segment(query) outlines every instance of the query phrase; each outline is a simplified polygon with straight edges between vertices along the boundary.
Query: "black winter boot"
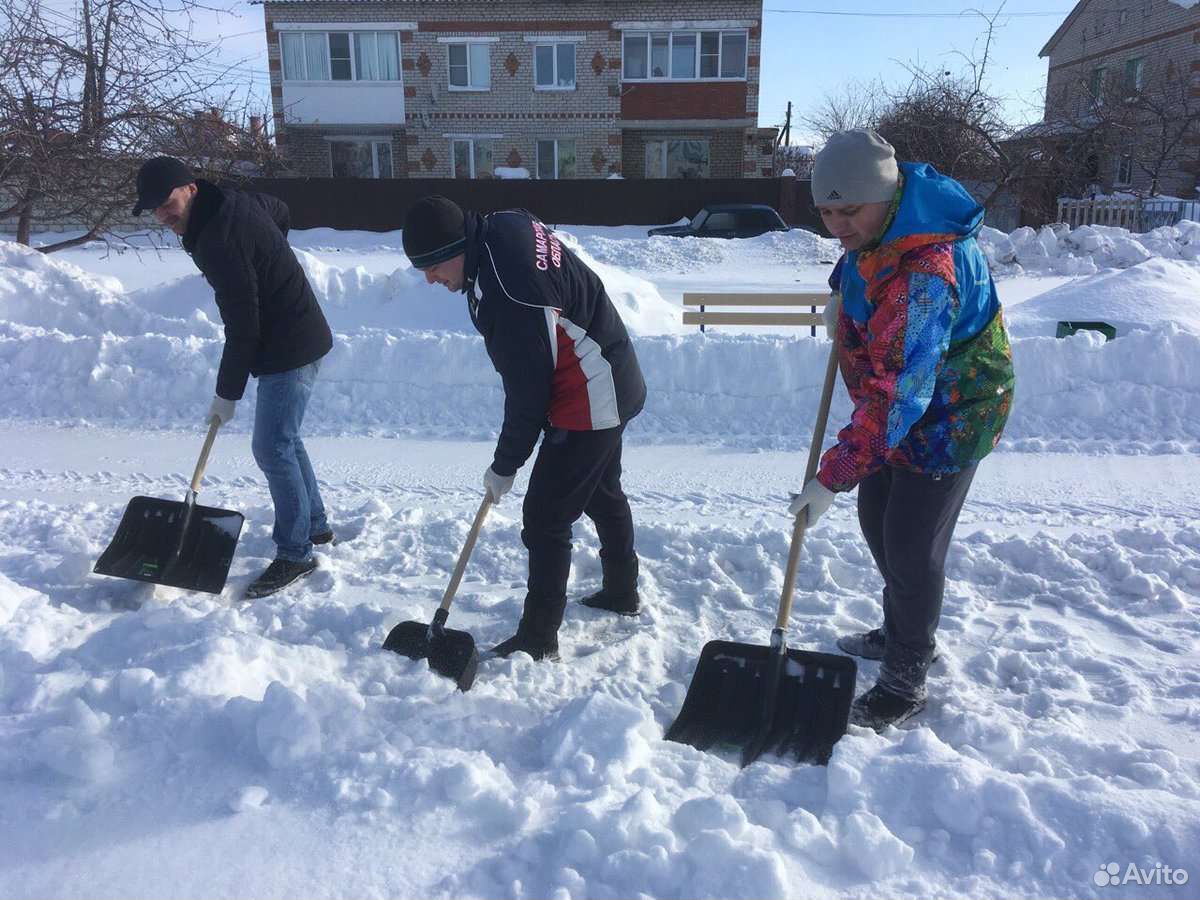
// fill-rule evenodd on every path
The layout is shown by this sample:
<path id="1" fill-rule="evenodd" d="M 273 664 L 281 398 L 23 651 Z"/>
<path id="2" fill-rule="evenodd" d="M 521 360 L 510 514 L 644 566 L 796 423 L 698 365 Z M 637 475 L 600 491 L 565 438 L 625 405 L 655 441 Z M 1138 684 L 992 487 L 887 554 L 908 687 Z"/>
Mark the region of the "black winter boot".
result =
<path id="1" fill-rule="evenodd" d="M 558 648 L 557 634 L 562 621 L 566 603 L 565 598 L 549 599 L 527 594 L 522 617 L 515 635 L 492 648 L 490 656 L 505 657 L 517 652 L 525 652 L 536 661 L 547 660 L 556 661 L 560 659 Z"/>
<path id="2" fill-rule="evenodd" d="M 924 709 L 926 702 L 924 698 L 914 700 L 903 697 L 877 684 L 854 701 L 851 707 L 849 720 L 851 724 L 867 727 L 880 732 L 889 725 L 898 725 L 916 715 Z"/>
<path id="3" fill-rule="evenodd" d="M 637 616 L 640 612 L 640 597 L 638 591 L 638 583 L 639 563 L 638 558 L 635 554 L 630 560 L 618 563 L 606 561 L 602 557 L 603 581 L 601 590 L 582 599 L 580 603 L 591 608 L 609 611 L 626 616 Z"/>
<path id="4" fill-rule="evenodd" d="M 875 628 L 867 632 L 847 635 L 837 638 L 836 646 L 846 654 L 870 660 L 879 660 L 883 658 L 886 645 L 886 639 L 882 628 Z M 930 664 L 939 661 L 940 655 L 935 648 Z"/>
<path id="5" fill-rule="evenodd" d="M 882 628 L 875 628 L 867 632 L 841 636 L 836 641 L 837 647 L 849 655 L 872 660 L 882 659 L 885 647 L 885 638 Z"/>

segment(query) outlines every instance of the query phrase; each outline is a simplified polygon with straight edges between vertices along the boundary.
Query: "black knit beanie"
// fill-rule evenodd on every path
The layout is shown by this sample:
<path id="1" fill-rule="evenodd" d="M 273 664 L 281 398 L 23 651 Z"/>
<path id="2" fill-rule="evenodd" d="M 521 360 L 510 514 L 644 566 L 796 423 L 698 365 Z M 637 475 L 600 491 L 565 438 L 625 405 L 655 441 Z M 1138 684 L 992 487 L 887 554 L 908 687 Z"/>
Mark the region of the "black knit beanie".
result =
<path id="1" fill-rule="evenodd" d="M 419 269 L 427 268 L 454 257 L 464 252 L 466 243 L 464 216 L 463 210 L 453 201 L 438 195 L 430 195 L 419 200 L 407 210 L 402 236 L 403 248 L 413 267 Z"/>

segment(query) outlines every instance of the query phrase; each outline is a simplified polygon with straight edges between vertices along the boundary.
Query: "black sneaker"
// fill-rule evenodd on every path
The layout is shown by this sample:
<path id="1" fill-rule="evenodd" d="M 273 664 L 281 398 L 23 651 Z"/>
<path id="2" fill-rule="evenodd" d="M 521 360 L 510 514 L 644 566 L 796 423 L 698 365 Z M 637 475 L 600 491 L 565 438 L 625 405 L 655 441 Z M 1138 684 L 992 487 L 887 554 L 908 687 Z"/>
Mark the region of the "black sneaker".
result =
<path id="1" fill-rule="evenodd" d="M 875 628 L 867 632 L 841 636 L 836 641 L 837 647 L 849 655 L 872 660 L 882 659 L 885 648 L 885 638 L 882 628 Z"/>
<path id="2" fill-rule="evenodd" d="M 312 573 L 317 567 L 317 560 L 311 558 L 305 561 L 295 562 L 276 558 L 261 575 L 247 589 L 244 596 L 248 599 L 260 598 L 275 593 L 295 581 Z"/>
<path id="3" fill-rule="evenodd" d="M 548 642 L 540 640 L 518 631 L 515 635 L 492 648 L 489 652 L 489 656 L 504 658 L 518 652 L 525 652 L 536 661 L 559 661 L 560 657 L 558 649 L 557 640 L 553 639 Z"/>
<path id="4" fill-rule="evenodd" d="M 310 542 L 314 545 L 319 545 L 328 544 L 335 546 L 340 542 L 332 529 L 331 529 L 324 532 L 310 536 Z"/>
<path id="5" fill-rule="evenodd" d="M 854 701 L 851 707 L 849 719 L 851 724 L 870 728 L 876 731 L 881 731 L 889 725 L 899 725 L 921 712 L 927 703 L 924 699 L 912 700 L 902 697 L 883 687 L 876 685 Z"/>

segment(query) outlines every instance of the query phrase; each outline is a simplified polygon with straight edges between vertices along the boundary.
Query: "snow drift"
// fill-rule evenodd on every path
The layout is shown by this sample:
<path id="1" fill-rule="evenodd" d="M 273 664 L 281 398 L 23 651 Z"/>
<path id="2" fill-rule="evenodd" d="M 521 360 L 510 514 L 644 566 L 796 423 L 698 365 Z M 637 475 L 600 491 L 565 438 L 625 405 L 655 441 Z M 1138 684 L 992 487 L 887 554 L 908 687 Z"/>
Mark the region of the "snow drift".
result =
<path id="1" fill-rule="evenodd" d="M 0 400 L 0 415 L 33 419 L 191 426 L 207 407 L 222 346 L 217 314 L 202 279 L 190 277 L 126 296 L 72 267 L 12 245 L 3 245 L 6 264 L 0 267 L 0 373 L 11 389 Z M 480 437 L 495 433 L 502 407 L 501 386 L 458 298 L 421 282 L 413 269 L 400 268 L 384 279 L 359 268 L 339 269 L 302 252 L 303 263 L 338 333 L 307 418 L 312 431 Z M 648 405 L 632 431 L 639 440 L 682 441 L 698 439 L 788 447 L 804 443 L 815 406 L 829 344 L 823 339 L 761 335 L 648 334 L 655 322 L 678 321 L 678 313 L 639 278 L 607 269 L 610 288 L 640 336 L 636 347 L 649 387 Z M 1152 323 L 1146 314 L 1138 331 L 1106 345 L 1096 334 L 1060 340 L 1031 336 L 1013 341 L 1018 393 L 1006 440 L 1042 442 L 1116 441 L 1142 448 L 1200 441 L 1200 322 Z M 1158 261 L 1110 276 L 1097 276 L 1101 288 L 1124 286 L 1111 294 L 1133 320 L 1140 297 L 1166 286 L 1172 293 L 1154 303 L 1184 302 L 1198 275 L 1188 266 Z M 1054 292 L 1016 309 L 1018 332 L 1037 336 L 1087 280 L 1066 287 L 1067 299 L 1054 300 Z M 252 391 L 232 427 L 249 428 Z M 849 417 L 848 399 L 838 392 L 833 421 Z"/>

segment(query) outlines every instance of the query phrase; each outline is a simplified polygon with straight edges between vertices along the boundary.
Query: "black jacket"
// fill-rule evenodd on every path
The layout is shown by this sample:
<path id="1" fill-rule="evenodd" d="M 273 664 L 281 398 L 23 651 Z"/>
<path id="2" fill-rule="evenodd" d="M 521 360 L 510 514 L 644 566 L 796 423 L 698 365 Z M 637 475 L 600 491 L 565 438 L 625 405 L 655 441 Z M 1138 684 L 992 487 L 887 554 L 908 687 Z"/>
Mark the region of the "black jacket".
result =
<path id="1" fill-rule="evenodd" d="M 510 210 L 483 216 L 467 213 L 464 281 L 472 318 L 506 390 L 504 420 L 492 467 L 500 475 L 511 475 L 527 461 L 542 429 L 548 426 L 576 431 L 603 430 L 625 424 L 643 409 L 647 389 L 628 333 L 598 276 L 561 243 L 551 230 L 524 210 Z"/>
<path id="2" fill-rule="evenodd" d="M 213 289 L 225 330 L 225 342 L 215 392 L 225 399 L 240 400 L 249 376 L 283 372 L 303 366 L 322 358 L 332 347 L 332 333 L 301 267 L 286 239 L 290 217 L 285 203 L 267 195 L 222 188 L 200 179 L 182 244 Z"/>

